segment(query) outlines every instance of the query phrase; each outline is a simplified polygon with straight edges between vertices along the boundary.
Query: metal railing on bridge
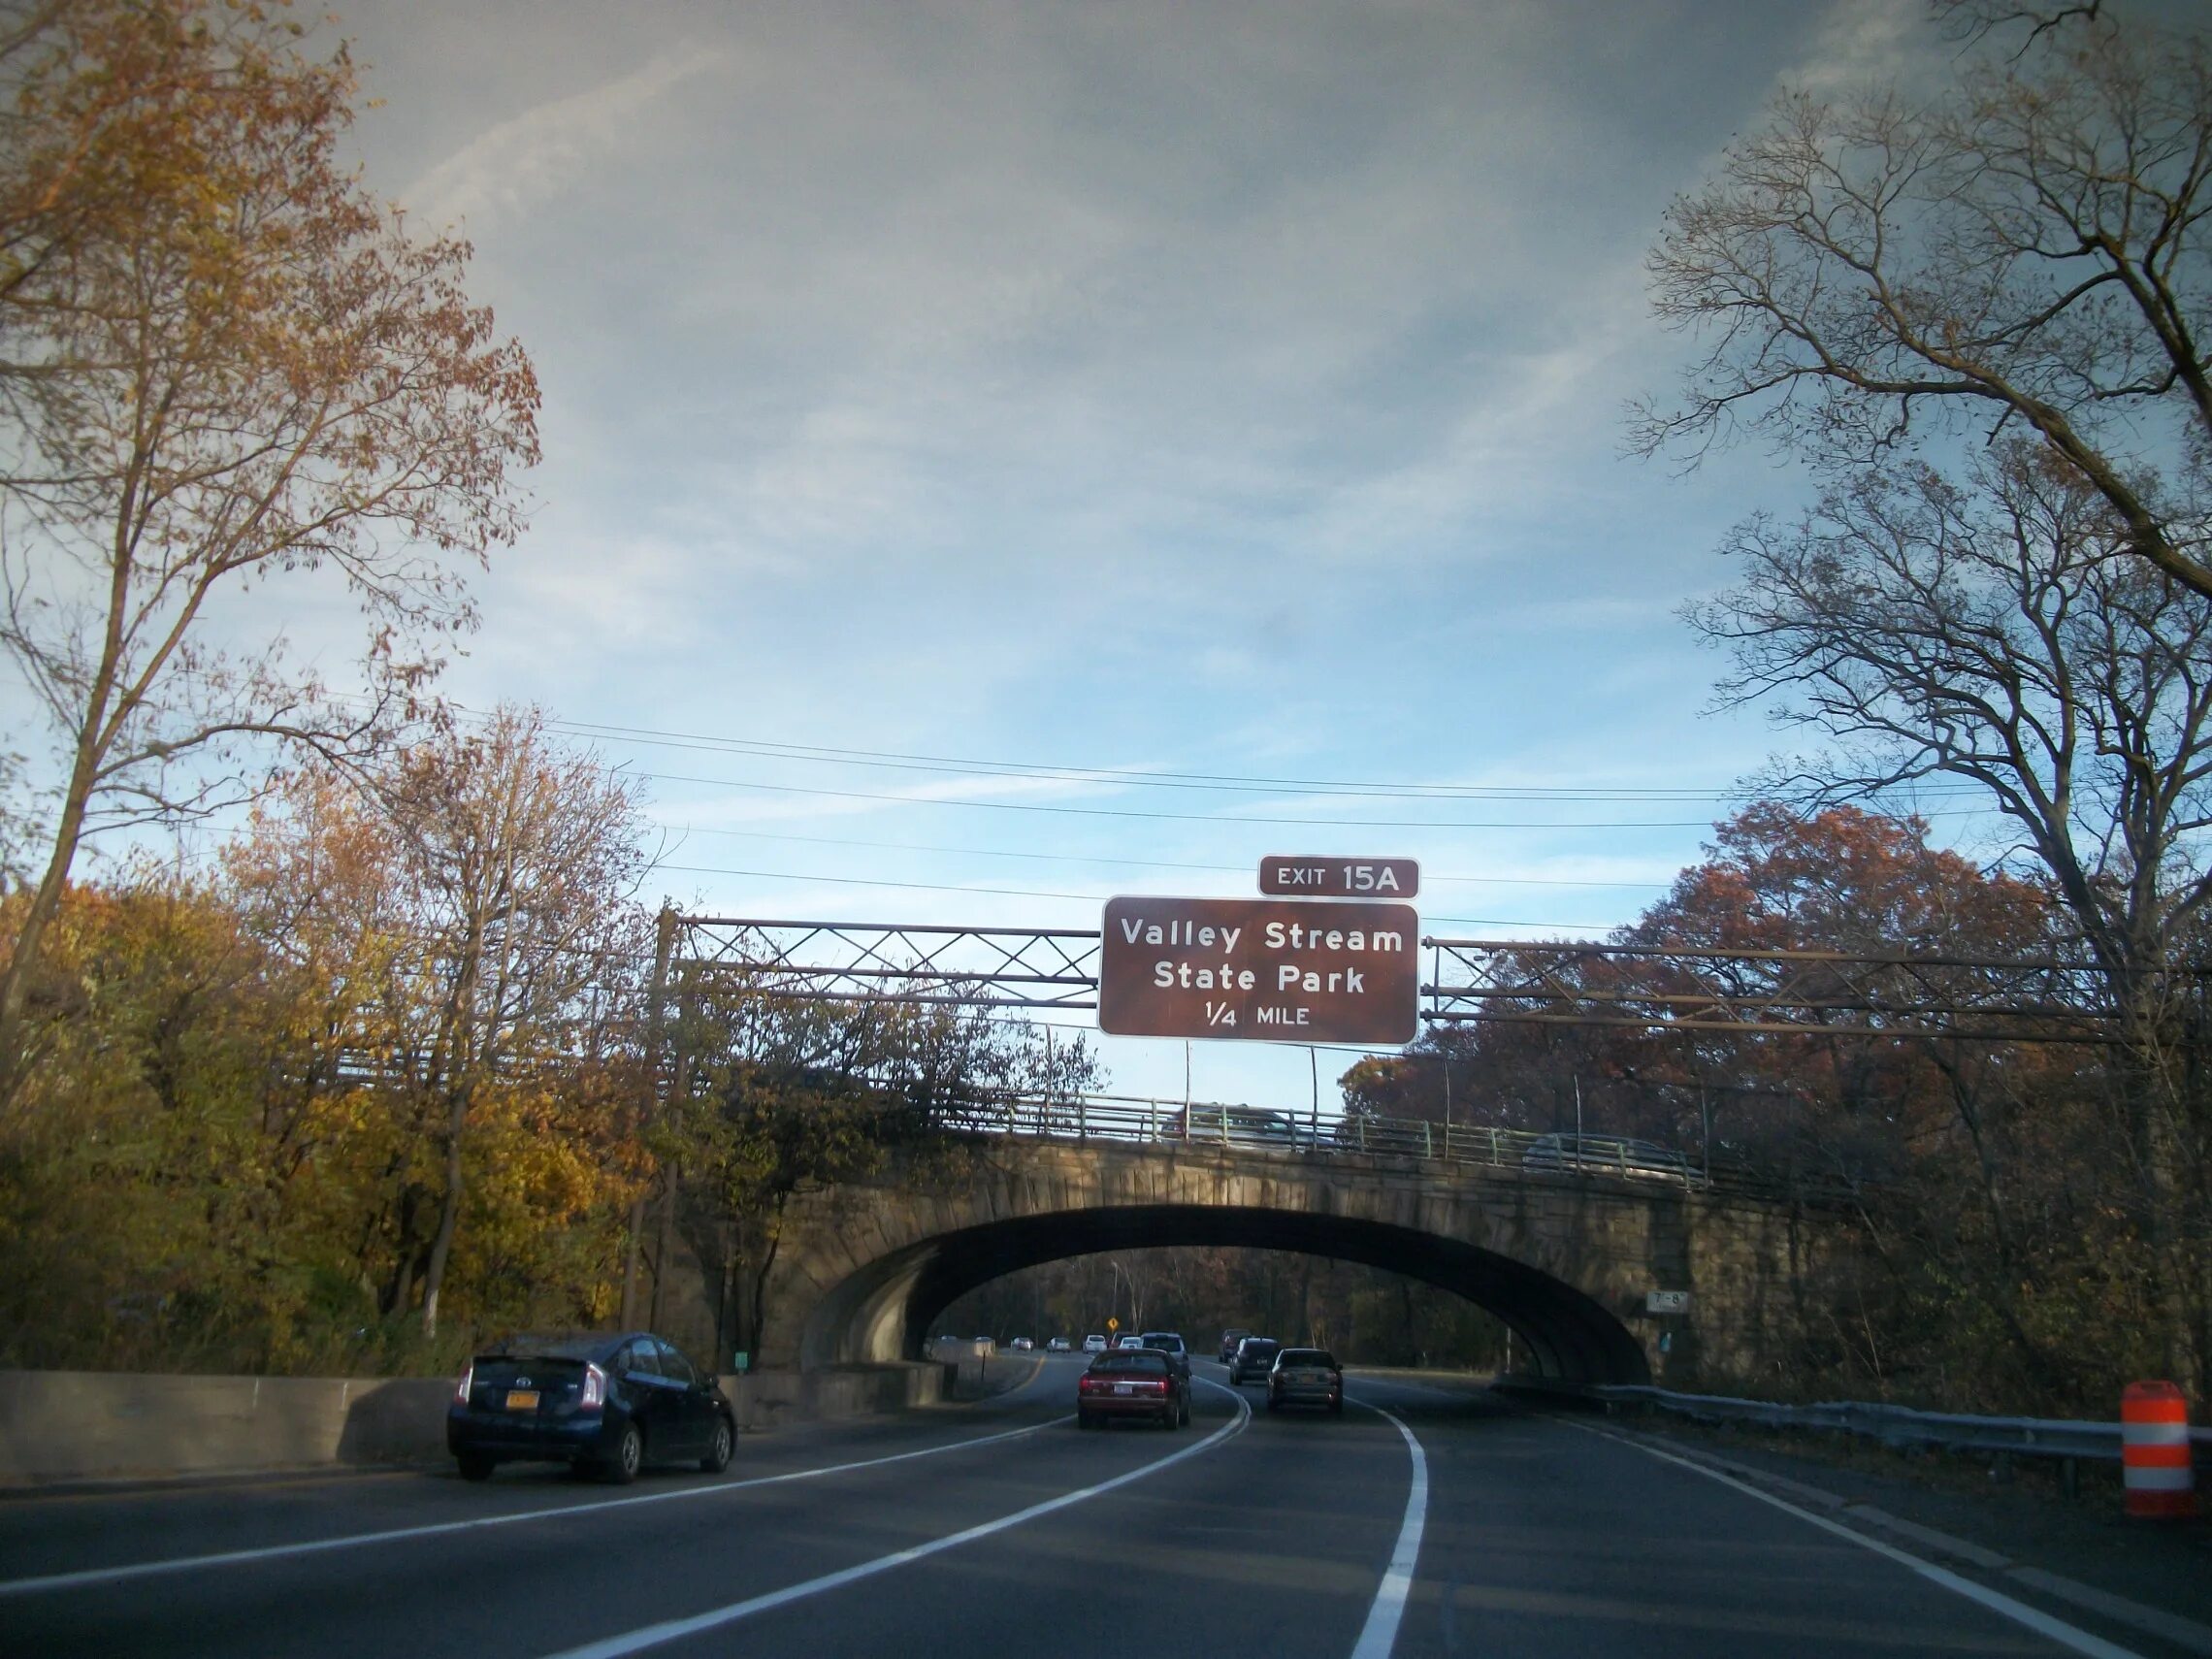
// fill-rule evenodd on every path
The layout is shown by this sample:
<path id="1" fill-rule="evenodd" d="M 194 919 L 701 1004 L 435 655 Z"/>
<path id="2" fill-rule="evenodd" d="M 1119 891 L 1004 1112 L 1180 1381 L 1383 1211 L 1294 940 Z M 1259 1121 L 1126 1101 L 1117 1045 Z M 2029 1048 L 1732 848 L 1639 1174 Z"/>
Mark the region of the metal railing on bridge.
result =
<path id="1" fill-rule="evenodd" d="M 1009 1097 L 938 1109 L 938 1122 L 955 1132 L 1018 1139 L 1122 1142 L 1201 1150 L 1215 1148 L 1301 1158 L 1375 1158 L 1409 1160 L 1448 1170 L 1495 1170 L 1550 1179 L 1613 1181 L 1766 1201 L 1851 1202 L 1858 1187 L 1838 1171 L 1764 1167 L 1737 1154 L 1692 1152 L 1627 1137 L 1568 1132 L 1542 1133 L 1491 1126 L 1357 1115 L 1327 1119 L 1244 1104 L 1105 1094 Z"/>

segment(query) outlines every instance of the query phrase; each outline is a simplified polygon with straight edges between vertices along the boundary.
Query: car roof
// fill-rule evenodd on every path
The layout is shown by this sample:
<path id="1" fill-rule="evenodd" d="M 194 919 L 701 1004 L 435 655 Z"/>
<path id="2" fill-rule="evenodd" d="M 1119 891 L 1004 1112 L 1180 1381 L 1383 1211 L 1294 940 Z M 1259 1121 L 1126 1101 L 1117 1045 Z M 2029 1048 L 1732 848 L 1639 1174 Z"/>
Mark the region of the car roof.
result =
<path id="1" fill-rule="evenodd" d="M 651 1338 L 651 1333 L 637 1331 L 597 1332 L 571 1330 L 513 1333 L 498 1338 L 478 1350 L 479 1357 L 507 1357 L 522 1356 L 593 1360 L 608 1357 L 633 1339 L 642 1337 Z"/>

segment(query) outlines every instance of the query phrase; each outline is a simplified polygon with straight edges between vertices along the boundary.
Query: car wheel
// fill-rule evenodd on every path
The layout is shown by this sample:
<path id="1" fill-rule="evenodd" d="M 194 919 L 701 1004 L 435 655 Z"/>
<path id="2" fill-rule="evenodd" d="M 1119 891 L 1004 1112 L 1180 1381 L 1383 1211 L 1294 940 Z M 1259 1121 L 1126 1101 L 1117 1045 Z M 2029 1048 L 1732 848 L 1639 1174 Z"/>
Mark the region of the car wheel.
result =
<path id="1" fill-rule="evenodd" d="M 1090 1414 L 1080 1411 L 1077 1415 L 1077 1425 L 1079 1430 L 1088 1431 L 1094 1429 L 1096 1425 Z"/>
<path id="2" fill-rule="evenodd" d="M 642 1433 L 634 1422 L 625 1424 L 612 1455 L 602 1467 L 602 1478 L 613 1484 L 628 1484 L 634 1480 L 642 1465 L 644 1446 Z"/>
<path id="3" fill-rule="evenodd" d="M 1331 1402 L 1330 1411 L 1333 1415 L 1342 1416 L 1344 1413 L 1344 1404 L 1341 1397 Z"/>
<path id="4" fill-rule="evenodd" d="M 727 1469 L 732 1459 L 734 1448 L 734 1433 L 729 1417 L 718 1414 L 709 1451 L 699 1460 L 701 1472 L 711 1475 L 719 1475 Z"/>
<path id="5" fill-rule="evenodd" d="M 1187 1427 L 1191 1419 L 1191 1414 L 1189 1401 L 1187 1395 L 1181 1402 L 1177 1422 L 1177 1427 Z"/>
<path id="6" fill-rule="evenodd" d="M 477 1482 L 489 1480 L 494 1470 L 494 1459 L 485 1453 L 457 1453 L 458 1470 L 462 1479 L 469 1481 Z"/>
<path id="7" fill-rule="evenodd" d="M 1266 1402 L 1266 1409 L 1271 1413 L 1278 1413 L 1281 1409 L 1281 1401 L 1271 1393 Z"/>

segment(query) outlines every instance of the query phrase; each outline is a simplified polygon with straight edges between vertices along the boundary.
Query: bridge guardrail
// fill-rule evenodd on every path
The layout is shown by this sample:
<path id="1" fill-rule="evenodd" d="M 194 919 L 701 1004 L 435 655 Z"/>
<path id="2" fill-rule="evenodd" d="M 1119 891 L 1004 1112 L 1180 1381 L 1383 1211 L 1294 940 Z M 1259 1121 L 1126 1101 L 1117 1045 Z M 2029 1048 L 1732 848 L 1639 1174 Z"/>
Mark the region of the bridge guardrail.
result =
<path id="1" fill-rule="evenodd" d="M 1596 1134 L 1585 1136 L 1364 1116 L 1316 1122 L 1313 1117 L 1233 1103 L 1085 1093 L 1052 1097 L 1010 1097 L 967 1104 L 941 1117 L 946 1126 L 965 1133 L 1002 1137 L 1229 1148 L 1292 1156 L 1382 1156 L 1458 1168 L 1485 1167 L 1549 1177 L 1607 1178 L 1737 1197 L 1844 1203 L 1857 1196 L 1853 1184 L 1830 1172 L 1764 1169 L 1736 1155 L 1708 1155 Z"/>
<path id="2" fill-rule="evenodd" d="M 1854 1434 L 1896 1448 L 1911 1446 L 2071 1461 L 2120 1462 L 2124 1439 L 2122 1423 L 1944 1414 L 1866 1402 L 1828 1402 L 1801 1405 L 1673 1392 L 1653 1385 L 1591 1385 L 1583 1392 L 1610 1405 L 1643 1405 L 1708 1422 L 1751 1422 L 1762 1426 Z M 2196 1428 L 2190 1436 L 2200 1456 L 2212 1446 L 2212 1428 Z"/>

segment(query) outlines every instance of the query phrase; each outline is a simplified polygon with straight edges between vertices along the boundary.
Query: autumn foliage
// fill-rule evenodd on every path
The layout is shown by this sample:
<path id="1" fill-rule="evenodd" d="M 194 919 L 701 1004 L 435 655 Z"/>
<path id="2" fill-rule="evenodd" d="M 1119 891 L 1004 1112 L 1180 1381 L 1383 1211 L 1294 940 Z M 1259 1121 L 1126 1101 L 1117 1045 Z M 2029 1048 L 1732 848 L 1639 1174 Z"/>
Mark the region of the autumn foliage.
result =
<path id="1" fill-rule="evenodd" d="M 2157 1371 L 2165 1361 L 2154 1310 L 2158 1281 L 2152 1215 L 2129 1147 L 2125 1078 L 2102 1046 L 2066 1041 L 1999 1041 L 1883 1035 L 1879 1014 L 1863 1013 L 1858 1034 L 1656 1032 L 1638 1027 L 1501 1023 L 1435 1029 L 1402 1058 L 1362 1060 L 1343 1079 L 1350 1111 L 1510 1126 L 1635 1136 L 1752 1164 L 1855 1194 L 1849 1213 L 1865 1248 L 1856 1272 L 1793 1285 L 1809 1339 L 1786 1371 L 1735 1381 L 1761 1393 L 1890 1398 L 1947 1408 L 2109 1415 L 2113 1378 Z M 2041 888 L 1928 846 L 1925 824 L 1838 807 L 1805 818 L 1764 802 L 1720 825 L 1708 855 L 1616 940 L 1624 944 L 1909 955 L 1958 966 L 1919 970 L 1895 1001 L 1969 996 L 1991 964 L 2065 955 L 2056 905 Z M 1586 970 L 1621 989 L 1667 973 L 1663 959 L 1651 965 L 1612 959 Z"/>

